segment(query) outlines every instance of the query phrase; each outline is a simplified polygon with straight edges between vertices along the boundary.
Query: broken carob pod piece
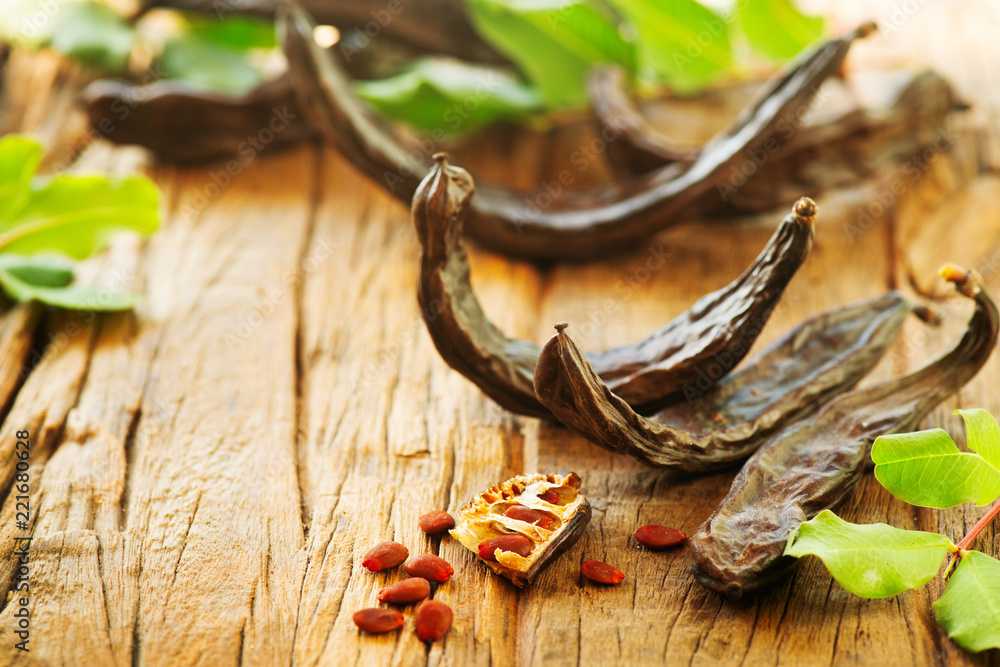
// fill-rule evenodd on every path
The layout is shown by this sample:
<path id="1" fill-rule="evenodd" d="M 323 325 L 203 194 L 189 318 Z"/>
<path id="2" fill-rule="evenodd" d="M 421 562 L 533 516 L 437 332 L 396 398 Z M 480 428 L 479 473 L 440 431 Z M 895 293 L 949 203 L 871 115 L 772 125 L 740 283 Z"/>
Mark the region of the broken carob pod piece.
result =
<path id="1" fill-rule="evenodd" d="M 591 507 L 580 491 L 581 479 L 573 472 L 564 476 L 553 474 L 520 475 L 493 486 L 472 499 L 461 511 L 451 535 L 483 560 L 489 568 L 511 580 L 519 588 L 531 583 L 546 566 L 576 542 L 583 533 L 591 518 Z M 544 529 L 537 520 L 531 523 L 505 514 L 512 507 L 521 507 L 533 510 L 550 518 L 551 522 Z M 541 499 L 556 495 L 556 502 Z"/>
<path id="2" fill-rule="evenodd" d="M 485 246 L 508 255 L 541 260 L 580 260 L 604 256 L 627 249 L 659 231 L 690 218 L 689 207 L 729 177 L 732 168 L 745 164 L 747 154 L 771 142 L 780 144 L 794 127 L 822 81 L 837 71 L 852 41 L 871 32 L 870 24 L 824 46 L 789 73 L 765 86 L 767 98 L 753 100 L 731 126 L 712 138 L 693 162 L 669 165 L 657 171 L 618 184 L 565 193 L 555 202 L 544 188 L 529 193 L 480 183 L 478 198 L 468 203 L 470 211 L 467 234 Z M 301 107 L 315 130 L 359 168 L 404 202 L 411 200 L 423 175 L 434 166 L 425 142 L 407 141 L 352 93 L 349 79 L 337 62 L 313 41 L 313 24 L 300 8 L 288 3 L 280 14 L 279 32 Z"/>
<path id="3" fill-rule="evenodd" d="M 561 324 L 542 351 L 534 374 L 536 396 L 563 424 L 599 446 L 618 453 L 627 454 L 648 465 L 694 471 L 708 471 L 729 467 L 750 455 L 771 432 L 816 410 L 825 400 L 852 387 L 872 369 L 898 335 L 910 305 L 897 293 L 893 293 L 836 308 L 805 321 L 740 369 L 712 387 L 710 382 L 685 386 L 686 401 L 667 408 L 648 419 L 639 415 L 601 380 Z M 706 378 L 713 369 L 705 367 Z"/>
<path id="4" fill-rule="evenodd" d="M 137 144 L 149 148 L 165 159 L 184 164 L 229 159 L 244 165 L 257 157 L 261 151 L 279 150 L 312 138 L 314 134 L 304 119 L 286 73 L 245 94 L 235 95 L 206 91 L 182 82 L 163 81 L 142 85 L 135 85 L 109 80 L 100 80 L 88 85 L 83 94 L 90 126 L 104 138 L 119 144 Z"/>
<path id="5" fill-rule="evenodd" d="M 838 504 L 849 494 L 866 467 L 872 443 L 878 436 L 914 430 L 932 409 L 971 380 L 988 360 L 997 342 L 1000 317 L 978 273 L 947 266 L 941 274 L 976 305 L 961 339 L 937 359 L 917 370 L 877 385 L 845 394 L 826 404 L 815 417 L 796 423 L 773 435 L 745 464 L 717 509 L 690 539 L 695 576 L 704 586 L 735 598 L 783 575 L 796 560 L 782 556 L 789 538 L 803 522 Z"/>
<path id="6" fill-rule="evenodd" d="M 816 205 L 809 199 L 801 199 L 784 219 L 754 262 L 732 283 L 699 299 L 693 306 L 647 337 L 635 343 L 588 354 L 588 360 L 606 383 L 636 410 L 645 414 L 683 398 L 683 387 L 698 381 L 702 368 L 720 357 L 730 360 L 730 371 L 749 351 L 793 275 L 807 257 L 813 240 Z M 533 416 L 552 417 L 536 396 L 533 379 L 540 348 L 530 342 L 508 338 L 486 317 L 469 283 L 470 272 L 461 229 L 475 187 L 467 171 L 448 164 L 447 157 L 438 153 L 437 162 L 413 198 L 412 216 L 421 248 L 418 299 L 428 332 L 444 360 L 507 410 Z"/>

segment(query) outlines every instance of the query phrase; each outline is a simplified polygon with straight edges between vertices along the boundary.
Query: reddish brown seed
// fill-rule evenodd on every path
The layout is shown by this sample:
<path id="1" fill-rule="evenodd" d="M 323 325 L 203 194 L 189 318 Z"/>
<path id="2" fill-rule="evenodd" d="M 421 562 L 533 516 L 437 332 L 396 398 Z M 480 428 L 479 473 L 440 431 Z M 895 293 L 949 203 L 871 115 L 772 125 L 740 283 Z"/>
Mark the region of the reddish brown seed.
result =
<path id="1" fill-rule="evenodd" d="M 432 554 L 421 554 L 410 559 L 404 567 L 405 571 L 412 577 L 421 577 L 429 581 L 440 582 L 446 582 L 454 572 L 452 566 L 444 559 Z"/>
<path id="2" fill-rule="evenodd" d="M 404 625 L 404 618 L 402 614 L 395 610 L 380 608 L 369 608 L 358 611 L 353 614 L 353 621 L 358 628 L 365 632 L 376 634 L 389 632 L 401 627 Z"/>
<path id="3" fill-rule="evenodd" d="M 496 562 L 497 560 L 495 553 L 497 549 L 503 552 L 511 552 L 523 557 L 528 556 L 532 549 L 532 543 L 528 538 L 522 535 L 513 534 L 492 538 L 483 542 L 478 545 L 478 555 L 485 560 Z"/>
<path id="4" fill-rule="evenodd" d="M 553 504 L 558 504 L 560 500 L 559 496 L 556 492 L 551 489 L 549 489 L 537 497 L 541 500 Z"/>
<path id="5" fill-rule="evenodd" d="M 403 580 L 382 589 L 378 593 L 378 600 L 382 602 L 396 604 L 409 604 L 417 602 L 426 598 L 430 595 L 430 584 L 426 579 L 418 577 L 413 577 Z"/>
<path id="6" fill-rule="evenodd" d="M 408 549 L 404 546 L 396 542 L 389 541 L 378 544 L 366 553 L 362 562 L 362 566 L 373 572 L 376 572 L 395 567 L 399 565 L 405 561 L 409 554 Z"/>
<path id="7" fill-rule="evenodd" d="M 687 536 L 682 531 L 665 526 L 657 525 L 644 525 L 637 529 L 635 533 L 635 537 L 636 541 L 650 549 L 658 550 L 663 549 L 681 544 L 687 540 Z"/>
<path id="8" fill-rule="evenodd" d="M 415 627 L 419 639 L 426 642 L 440 639 L 451 627 L 454 614 L 448 605 L 438 600 L 427 600 L 418 607 L 415 614 Z"/>
<path id="9" fill-rule="evenodd" d="M 545 513 L 520 505 L 513 505 L 504 512 L 504 516 L 521 521 L 536 525 L 546 530 L 555 520 Z"/>
<path id="10" fill-rule="evenodd" d="M 583 562 L 581 566 L 581 571 L 584 576 L 593 581 L 604 584 L 617 585 L 626 578 L 624 574 L 612 566 L 602 562 L 593 560 Z"/>
<path id="11" fill-rule="evenodd" d="M 419 519 L 419 526 L 427 535 L 440 535 L 445 533 L 456 525 L 455 519 L 448 513 L 444 511 L 433 511 L 423 514 Z"/>

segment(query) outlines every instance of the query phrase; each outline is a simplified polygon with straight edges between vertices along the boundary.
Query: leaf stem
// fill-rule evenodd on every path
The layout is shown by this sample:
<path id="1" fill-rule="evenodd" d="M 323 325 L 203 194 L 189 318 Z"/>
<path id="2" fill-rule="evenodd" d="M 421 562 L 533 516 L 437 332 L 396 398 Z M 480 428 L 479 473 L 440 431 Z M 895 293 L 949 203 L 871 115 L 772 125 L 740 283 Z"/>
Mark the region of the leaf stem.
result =
<path id="1" fill-rule="evenodd" d="M 957 550 L 953 555 L 946 570 L 945 579 L 949 576 L 957 560 L 963 556 L 978 536 L 1000 513 L 1000 500 L 998 500 L 977 522 L 961 541 L 956 544 Z"/>

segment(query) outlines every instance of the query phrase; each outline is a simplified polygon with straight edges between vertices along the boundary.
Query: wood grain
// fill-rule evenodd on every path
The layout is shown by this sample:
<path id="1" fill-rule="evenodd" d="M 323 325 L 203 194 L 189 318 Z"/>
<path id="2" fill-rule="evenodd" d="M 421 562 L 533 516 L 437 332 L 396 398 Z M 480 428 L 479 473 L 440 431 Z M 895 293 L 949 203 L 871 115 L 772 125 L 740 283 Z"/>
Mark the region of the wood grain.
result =
<path id="1" fill-rule="evenodd" d="M 789 579 L 733 604 L 694 582 L 685 548 L 650 554 L 630 537 L 637 525 L 660 522 L 692 533 L 725 494 L 736 471 L 693 477 L 651 469 L 599 449 L 556 425 L 503 412 L 440 360 L 422 325 L 414 293 L 417 249 L 407 212 L 331 150 L 313 146 L 257 157 L 221 187 L 218 167 L 183 169 L 158 166 L 142 152 L 90 142 L 68 100 L 87 77 L 57 58 L 16 53 L 6 65 L 3 129 L 38 132 L 48 144 L 48 164 L 57 166 L 66 154 L 77 169 L 146 170 L 163 189 L 163 228 L 146 243 L 124 239 L 82 270 L 83 278 L 110 289 L 142 289 L 148 297 L 133 314 L 58 314 L 32 306 L 5 307 L 0 319 L 0 489 L 12 488 L 16 430 L 32 433 L 31 653 L 14 649 L 15 603 L 0 608 L 0 663 L 34 665 L 279 665 L 866 664 L 1000 664 L 997 650 L 970 657 L 942 635 L 929 608 L 941 584 L 881 601 L 860 600 L 833 582 L 818 560 L 806 559 Z M 942 296 L 932 272 L 948 259 L 979 267 L 1000 295 L 995 172 L 999 110 L 994 70 L 1000 45 L 989 33 L 1000 13 L 983 1 L 975 12 L 928 1 L 899 29 L 860 47 L 851 66 L 932 65 L 954 80 L 975 111 L 955 120 L 953 146 L 933 159 L 880 210 L 870 204 L 907 173 L 884 164 L 869 181 L 822 196 L 815 248 L 762 335 L 758 350 L 816 311 L 897 287 Z M 737 221 L 681 225 L 627 254 L 588 265 L 531 266 L 471 248 L 472 281 L 488 315 L 508 333 L 543 342 L 562 319 L 585 347 L 598 348 L 638 339 L 740 273 L 765 243 L 785 210 Z M 525 591 L 493 575 L 453 539 L 426 537 L 417 527 L 417 516 L 430 509 L 458 510 L 475 492 L 516 473 L 573 469 L 581 475 L 595 515 L 584 537 Z M 359 564 L 367 548 L 387 538 L 448 559 L 457 572 L 433 594 L 453 607 L 456 622 L 444 640 L 428 647 L 416 640 L 410 609 L 402 632 L 362 637 L 351 622 L 352 612 L 376 604 L 376 590 L 403 577 L 402 572 L 370 573 Z M 558 177 L 566 156 L 594 137 L 580 123 L 547 133 L 497 131 L 458 151 L 457 159 L 489 177 L 525 187 Z M 845 518 L 962 535 L 984 509 L 922 510 L 896 501 L 869 475 L 841 511 Z M 914 320 L 866 384 L 917 367 L 950 343 L 967 309 L 947 297 L 936 302 L 948 320 L 936 330 Z M 1000 413 L 1000 366 L 994 358 L 973 382 L 926 420 L 961 435 L 954 408 L 980 406 Z M 0 595 L 13 591 L 14 508 L 9 496 L 0 508 Z M 581 578 L 578 565 L 589 558 L 610 562 L 627 574 L 621 586 L 604 589 Z M 608 178 L 599 155 L 577 174 L 579 186 Z M 832 21 L 848 26 L 869 8 L 846 2 Z M 1000 535 L 990 527 L 977 548 L 1000 557 Z M 941 35 L 940 22 L 977 36 Z M 49 88 L 49 105 L 29 95 Z"/>

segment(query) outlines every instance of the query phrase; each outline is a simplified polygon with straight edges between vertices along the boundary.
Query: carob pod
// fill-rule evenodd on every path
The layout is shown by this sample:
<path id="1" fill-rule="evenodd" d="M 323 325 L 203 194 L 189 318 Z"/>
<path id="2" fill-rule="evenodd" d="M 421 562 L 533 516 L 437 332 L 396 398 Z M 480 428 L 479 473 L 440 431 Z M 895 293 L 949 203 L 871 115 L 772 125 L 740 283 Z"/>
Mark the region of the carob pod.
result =
<path id="1" fill-rule="evenodd" d="M 472 499 L 461 511 L 451 535 L 476 555 L 495 572 L 508 578 L 519 588 L 531 583 L 545 567 L 577 541 L 581 537 L 591 518 L 591 506 L 580 492 L 581 479 L 573 472 L 564 476 L 552 474 L 520 475 L 493 486 Z M 512 506 L 523 506 L 545 514 L 554 520 L 547 528 L 506 516 L 505 511 Z M 495 548 L 483 544 L 498 538 L 516 540 L 518 544 L 506 547 L 501 539 L 491 543 Z M 556 503 L 541 499 L 553 497 L 549 492 L 556 495 Z"/>
<path id="2" fill-rule="evenodd" d="M 698 380 L 700 367 L 719 357 L 731 359 L 730 370 L 746 355 L 782 295 L 783 290 L 807 256 L 812 245 L 816 208 L 812 200 L 802 199 L 782 221 L 766 246 L 744 273 L 727 286 L 705 296 L 665 326 L 636 343 L 588 354 L 588 359 L 605 382 L 639 412 L 648 413 L 683 398 L 683 387 Z M 421 248 L 418 300 L 427 329 L 442 358 L 500 405 L 516 413 L 551 418 L 551 413 L 536 398 L 533 377 L 541 348 L 530 342 L 509 338 L 486 318 L 470 284 L 468 263 L 462 236 L 463 223 L 473 197 L 474 185 L 467 171 L 448 164 L 446 155 L 438 154 L 436 163 L 413 198 L 412 216 Z"/>
<path id="3" fill-rule="evenodd" d="M 695 576 L 704 586 L 735 598 L 783 575 L 797 560 L 782 556 L 788 539 L 800 524 L 841 502 L 851 491 L 865 469 L 873 440 L 882 435 L 914 430 L 929 411 L 972 379 L 985 363 L 996 346 L 1000 316 L 978 273 L 947 265 L 941 274 L 956 285 L 959 293 L 975 301 L 975 308 L 962 337 L 950 350 L 918 370 L 877 385 L 845 394 L 827 404 L 816 416 L 790 426 L 772 436 L 743 467 L 720 505 L 690 539 Z"/>
<path id="4" fill-rule="evenodd" d="M 750 455 L 770 433 L 817 410 L 827 398 L 854 387 L 876 364 L 897 337 L 910 306 L 896 291 L 881 296 L 838 307 L 803 322 L 766 350 L 703 395 L 690 386 L 689 401 L 671 406 L 648 419 L 637 414 L 600 379 L 560 323 L 557 332 L 544 347 L 535 370 L 535 388 L 539 399 L 566 426 L 609 451 L 630 455 L 647 465 L 703 472 L 728 467 Z"/>
<path id="5" fill-rule="evenodd" d="M 937 132 L 950 112 L 965 107 L 957 102 L 950 84 L 936 72 L 927 71 L 917 74 L 906 72 L 879 73 L 878 88 L 888 90 L 883 105 L 863 108 L 857 105 L 815 118 L 807 116 L 800 128 L 782 128 L 792 134 L 783 146 L 767 145 L 764 160 L 756 164 L 756 171 L 744 182 L 745 174 L 740 174 L 739 188 L 723 185 L 702 197 L 699 215 L 732 215 L 744 212 L 768 211 L 793 201 L 804 193 L 814 195 L 824 189 L 854 182 L 888 160 L 909 158 L 937 138 Z M 609 133 L 616 138 L 607 143 L 607 155 L 619 177 L 625 178 L 645 173 L 675 162 L 695 160 L 702 146 L 680 145 L 651 126 L 626 91 L 627 76 L 619 66 L 603 66 L 594 69 L 588 79 L 588 94 L 603 136 Z"/>
<path id="6" fill-rule="evenodd" d="M 83 94 L 90 126 L 104 138 L 119 144 L 138 144 L 155 151 L 160 157 L 183 164 L 189 164 L 224 159 L 245 161 L 264 150 L 273 152 L 315 137 L 299 108 L 287 74 L 262 84 L 244 95 L 231 95 L 203 90 L 182 82 L 162 81 L 144 85 L 136 85 L 110 80 L 100 80 L 88 85 Z M 271 134 L 266 143 L 259 138 L 265 130 Z"/>
<path id="7" fill-rule="evenodd" d="M 779 145 L 802 115 L 797 112 L 813 98 L 820 82 L 836 72 L 854 39 L 870 34 L 873 24 L 866 24 L 843 37 L 824 44 L 790 72 L 762 87 L 763 97 L 754 98 L 730 127 L 720 132 L 690 164 L 671 164 L 655 172 L 618 184 L 570 192 L 543 210 L 535 201 L 544 191 L 522 192 L 481 184 L 478 197 L 470 204 L 469 236 L 490 248 L 509 255 L 542 260 L 581 260 L 607 255 L 634 246 L 637 242 L 689 217 L 689 207 L 731 174 L 731 169 L 747 160 L 747 154 L 772 141 Z M 280 11 L 279 32 L 302 109 L 315 129 L 359 168 L 403 201 L 409 201 L 419 185 L 421 175 L 434 167 L 427 147 L 401 138 L 387 121 L 377 115 L 351 92 L 349 79 L 339 66 L 312 38 L 313 23 L 299 7 L 289 4 Z"/>

